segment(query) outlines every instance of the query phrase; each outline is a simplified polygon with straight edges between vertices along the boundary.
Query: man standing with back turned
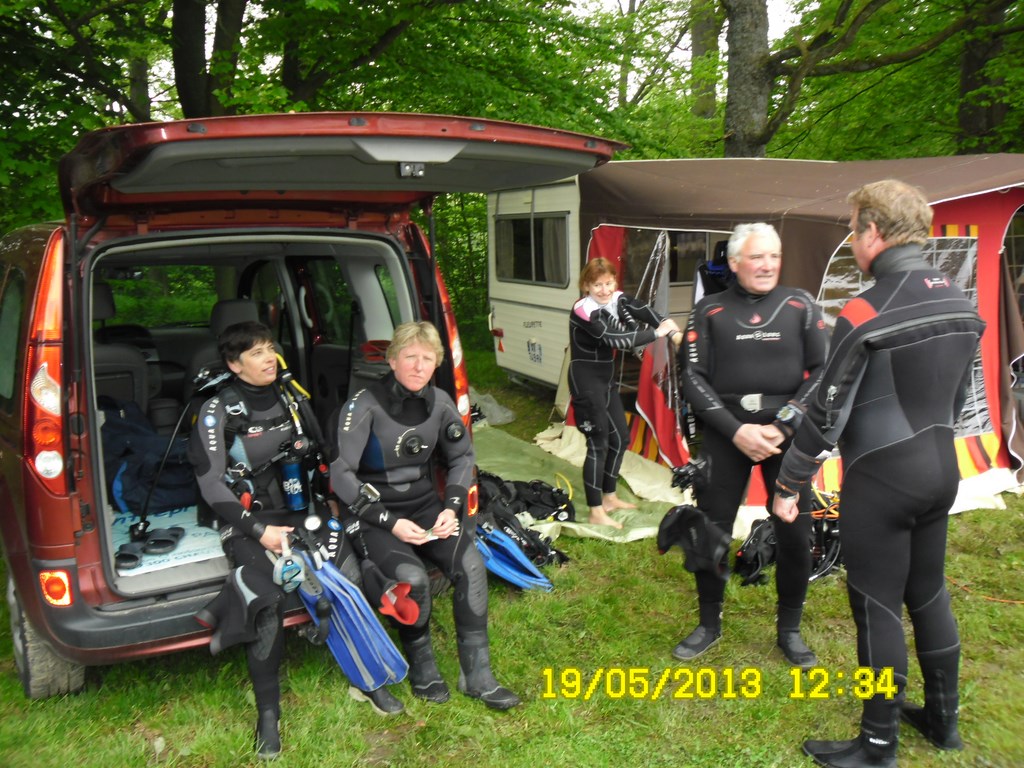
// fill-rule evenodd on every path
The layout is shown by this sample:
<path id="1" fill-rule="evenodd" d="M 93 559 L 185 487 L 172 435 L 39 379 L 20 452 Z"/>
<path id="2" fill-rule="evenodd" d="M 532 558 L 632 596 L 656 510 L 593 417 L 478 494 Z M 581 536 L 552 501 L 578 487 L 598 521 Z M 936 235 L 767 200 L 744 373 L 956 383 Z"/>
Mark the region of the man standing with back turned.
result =
<path id="1" fill-rule="evenodd" d="M 838 441 L 843 459 L 842 544 L 850 603 L 856 626 L 859 666 L 872 670 L 875 694 L 864 701 L 859 738 L 846 741 L 806 741 L 803 749 L 818 765 L 847 768 L 895 766 L 900 716 L 939 749 L 962 749 L 957 726 L 960 640 L 943 578 L 948 516 L 958 490 L 959 475 L 952 426 L 963 405 L 983 324 L 973 305 L 951 281 L 922 258 L 922 246 L 928 236 L 933 213 L 921 191 L 897 180 L 885 180 L 866 185 L 850 193 L 852 248 L 858 267 L 877 282 L 846 304 L 837 320 L 826 370 L 777 477 L 774 513 L 784 520 L 796 520 L 798 495 Z M 911 618 L 924 685 L 924 708 L 904 702 L 909 659 L 901 619 L 904 602 Z"/>

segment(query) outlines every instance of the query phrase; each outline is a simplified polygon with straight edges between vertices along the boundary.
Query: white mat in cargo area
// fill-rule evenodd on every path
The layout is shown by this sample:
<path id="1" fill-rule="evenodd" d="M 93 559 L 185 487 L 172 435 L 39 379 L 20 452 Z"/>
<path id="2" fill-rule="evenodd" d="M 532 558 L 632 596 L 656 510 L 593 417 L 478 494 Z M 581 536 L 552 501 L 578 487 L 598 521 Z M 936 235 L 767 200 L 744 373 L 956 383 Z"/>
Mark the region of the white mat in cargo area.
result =
<path id="1" fill-rule="evenodd" d="M 142 554 L 140 566 L 130 569 L 118 568 L 118 574 L 122 576 L 138 575 L 170 567 L 213 559 L 223 555 L 218 531 L 197 524 L 196 506 L 191 506 L 148 515 L 149 531 L 176 526 L 183 528 L 186 532 L 173 551 L 165 554 Z M 138 516 L 131 514 L 116 514 L 112 526 L 113 550 L 117 551 L 121 545 L 130 541 L 129 526 L 138 521 Z"/>

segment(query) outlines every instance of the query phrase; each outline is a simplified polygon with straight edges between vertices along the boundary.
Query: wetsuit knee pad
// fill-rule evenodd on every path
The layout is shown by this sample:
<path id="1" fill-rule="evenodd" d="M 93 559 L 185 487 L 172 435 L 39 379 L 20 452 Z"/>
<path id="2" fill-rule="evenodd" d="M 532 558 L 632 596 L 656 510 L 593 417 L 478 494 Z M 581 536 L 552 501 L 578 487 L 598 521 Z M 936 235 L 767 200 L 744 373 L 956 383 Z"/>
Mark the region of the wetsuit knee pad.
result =
<path id="1" fill-rule="evenodd" d="M 419 616 L 413 626 L 422 627 L 428 623 L 430 615 L 432 602 L 429 576 L 422 566 L 407 562 L 403 562 L 396 567 L 394 577 L 399 581 L 410 584 L 410 598 L 414 600 L 420 609 Z"/>
<path id="2" fill-rule="evenodd" d="M 360 560 L 352 551 L 344 556 L 336 564 L 344 577 L 349 581 L 358 587 L 362 589 L 362 573 Z"/>
<path id="3" fill-rule="evenodd" d="M 451 575 L 454 587 L 456 604 L 463 604 L 475 616 L 479 617 L 486 616 L 488 603 L 488 588 L 486 567 L 482 557 L 474 545 L 464 549 L 457 563 L 459 570 Z"/>
<path id="4" fill-rule="evenodd" d="M 282 614 L 280 610 L 281 605 L 279 601 L 273 605 L 264 608 L 257 613 L 254 624 L 255 632 L 255 639 L 251 645 L 251 651 L 254 658 L 259 661 L 267 661 L 282 629 Z"/>

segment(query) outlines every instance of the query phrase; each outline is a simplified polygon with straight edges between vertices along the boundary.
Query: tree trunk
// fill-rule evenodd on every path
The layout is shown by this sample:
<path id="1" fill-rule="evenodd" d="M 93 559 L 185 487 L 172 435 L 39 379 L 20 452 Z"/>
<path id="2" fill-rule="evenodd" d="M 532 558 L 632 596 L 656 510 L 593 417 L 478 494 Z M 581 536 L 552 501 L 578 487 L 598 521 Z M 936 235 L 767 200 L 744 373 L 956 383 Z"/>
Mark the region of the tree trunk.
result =
<path id="1" fill-rule="evenodd" d="M 205 50 L 206 40 L 205 17 L 206 6 L 204 0 L 173 0 L 172 43 L 175 82 L 184 119 L 210 116 Z"/>
<path id="2" fill-rule="evenodd" d="M 145 122 L 151 120 L 151 101 L 148 87 L 149 75 L 149 64 L 144 58 L 134 58 L 129 63 L 129 95 L 131 103 L 130 111 L 134 120 Z"/>
<path id="3" fill-rule="evenodd" d="M 725 157 L 765 157 L 768 138 L 765 134 L 772 83 L 772 78 L 768 66 L 769 53 L 767 0 L 722 0 L 728 22 L 727 38 L 728 56 L 727 93 L 725 123 Z"/>
<path id="4" fill-rule="evenodd" d="M 217 18 L 211 62 L 208 100 L 211 115 L 235 114 L 236 110 L 232 107 L 226 108 L 217 95 L 219 91 L 229 96 L 238 60 L 240 40 L 247 0 L 219 0 L 217 12 Z"/>
<path id="5" fill-rule="evenodd" d="M 960 97 L 958 117 L 957 153 L 963 154 L 1007 151 L 997 130 L 1007 115 L 1006 103 L 992 100 L 990 90 L 1002 84 L 1002 78 L 991 79 L 984 69 L 990 62 L 1000 56 L 1003 50 L 1003 37 L 989 34 L 973 34 L 967 40 L 961 57 L 960 78 Z M 982 22 L 983 26 L 997 26 L 1005 23 L 1005 9 L 1001 8 L 988 13 Z"/>
<path id="6" fill-rule="evenodd" d="M 720 52 L 718 42 L 722 24 L 722 18 L 717 12 L 717 0 L 692 0 L 691 5 L 691 26 L 692 58 L 695 63 L 705 59 L 716 59 Z M 716 93 L 717 79 L 716 73 L 698 66 L 692 68 L 691 89 L 694 96 L 692 111 L 695 116 L 706 119 L 713 119 L 716 113 L 717 101 Z"/>

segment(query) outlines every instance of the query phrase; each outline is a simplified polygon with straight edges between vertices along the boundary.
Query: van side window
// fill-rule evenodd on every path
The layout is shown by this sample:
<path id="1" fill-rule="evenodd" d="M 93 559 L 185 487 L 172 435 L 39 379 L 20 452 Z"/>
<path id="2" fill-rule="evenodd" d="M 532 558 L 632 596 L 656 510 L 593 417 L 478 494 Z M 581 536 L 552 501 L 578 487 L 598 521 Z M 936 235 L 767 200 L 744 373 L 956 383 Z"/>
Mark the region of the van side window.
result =
<path id="1" fill-rule="evenodd" d="M 567 215 L 562 214 L 552 216 L 512 217 L 497 218 L 495 222 L 495 248 L 497 276 L 500 281 L 521 281 L 563 288 L 568 285 Z"/>
<path id="2" fill-rule="evenodd" d="M 289 335 L 285 322 L 285 295 L 276 263 L 266 262 L 258 266 L 253 277 L 250 289 L 251 293 L 250 298 L 257 303 L 259 320 L 272 330 L 272 336 L 275 341 L 281 341 Z"/>
<path id="3" fill-rule="evenodd" d="M 325 343 L 350 346 L 351 336 L 355 335 L 353 325 L 355 319 L 352 315 L 352 299 L 349 287 L 336 260 L 332 258 L 312 260 L 308 262 L 314 288 L 312 299 L 315 304 L 321 324 L 321 330 Z"/>
<path id="4" fill-rule="evenodd" d="M 393 327 L 399 325 L 401 321 L 398 304 L 397 294 L 393 275 L 386 267 L 379 265 L 375 268 L 375 272 L 386 303 Z"/>
<path id="5" fill-rule="evenodd" d="M 25 280 L 23 273 L 17 269 L 0 265 L 0 359 L 9 362 L 0 367 L 0 407 L 9 413 L 14 411 L 15 384 L 23 351 L 20 332 L 24 306 Z"/>

